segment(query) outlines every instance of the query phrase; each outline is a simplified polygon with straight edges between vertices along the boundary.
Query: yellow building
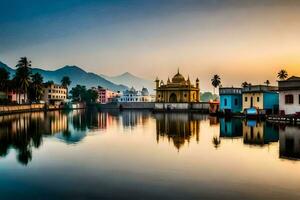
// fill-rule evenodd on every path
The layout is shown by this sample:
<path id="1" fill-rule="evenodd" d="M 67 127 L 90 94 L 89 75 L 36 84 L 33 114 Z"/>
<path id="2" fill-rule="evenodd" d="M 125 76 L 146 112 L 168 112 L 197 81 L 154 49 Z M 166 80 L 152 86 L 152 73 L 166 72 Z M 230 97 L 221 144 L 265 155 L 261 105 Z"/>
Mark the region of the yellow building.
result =
<path id="1" fill-rule="evenodd" d="M 274 113 L 276 109 L 277 110 L 278 110 L 279 102 L 278 87 L 273 86 L 259 85 L 253 85 L 245 87 L 242 90 L 242 100 L 243 98 L 242 105 L 242 109 L 245 110 L 253 107 L 259 110 L 265 110 L 267 114 L 268 113 Z"/>
<path id="2" fill-rule="evenodd" d="M 45 85 L 44 83 L 43 94 L 42 100 L 46 102 L 46 103 L 58 105 L 67 100 L 67 88 L 61 85 L 56 84 L 52 83 L 46 83 Z"/>
<path id="3" fill-rule="evenodd" d="M 156 84 L 156 102 L 172 103 L 176 103 L 176 102 L 180 103 L 195 102 L 199 102 L 199 81 L 197 77 L 196 82 L 196 86 L 192 85 L 189 78 L 187 80 L 180 74 L 178 69 L 177 75 L 176 73 L 170 82 L 169 77 L 166 84 L 161 80 L 157 79 L 155 80 Z"/>

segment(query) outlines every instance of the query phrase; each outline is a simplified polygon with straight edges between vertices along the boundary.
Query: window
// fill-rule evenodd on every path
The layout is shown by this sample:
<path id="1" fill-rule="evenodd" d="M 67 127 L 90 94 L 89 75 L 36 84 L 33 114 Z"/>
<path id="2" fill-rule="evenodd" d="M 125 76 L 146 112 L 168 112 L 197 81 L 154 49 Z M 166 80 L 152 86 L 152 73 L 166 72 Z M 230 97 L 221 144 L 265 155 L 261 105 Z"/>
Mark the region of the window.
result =
<path id="1" fill-rule="evenodd" d="M 225 97 L 224 102 L 224 106 L 227 106 L 227 99 Z"/>
<path id="2" fill-rule="evenodd" d="M 257 96 L 257 102 L 261 101 L 260 100 L 259 96 L 258 98 Z"/>
<path id="3" fill-rule="evenodd" d="M 246 98 L 245 96 L 245 102 L 249 101 L 248 100 L 247 96 Z"/>
<path id="4" fill-rule="evenodd" d="M 299 105 L 300 103 L 300 93 L 299 95 Z"/>
<path id="5" fill-rule="evenodd" d="M 238 99 L 236 97 L 234 100 L 234 105 L 237 106 L 238 104 Z"/>
<path id="6" fill-rule="evenodd" d="M 285 104 L 293 104 L 294 100 L 293 99 L 293 95 L 289 94 L 290 95 L 285 95 Z"/>
<path id="7" fill-rule="evenodd" d="M 49 93 L 51 93 L 51 90 L 49 90 Z"/>
<path id="8" fill-rule="evenodd" d="M 48 98 L 51 98 L 51 95 L 48 95 Z"/>

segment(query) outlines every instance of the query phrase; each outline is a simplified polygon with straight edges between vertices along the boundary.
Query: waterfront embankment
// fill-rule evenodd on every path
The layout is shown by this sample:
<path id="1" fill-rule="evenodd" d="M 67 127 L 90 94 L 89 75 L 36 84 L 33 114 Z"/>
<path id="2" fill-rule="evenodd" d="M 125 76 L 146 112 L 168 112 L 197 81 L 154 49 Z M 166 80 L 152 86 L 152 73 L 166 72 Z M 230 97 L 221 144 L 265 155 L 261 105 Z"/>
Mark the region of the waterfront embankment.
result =
<path id="1" fill-rule="evenodd" d="M 72 109 L 70 110 L 77 109 L 82 109 L 86 108 L 84 104 L 81 104 L 77 103 L 79 104 L 63 105 L 55 105 L 37 104 L 33 104 L 15 105 L 0 105 L 0 115 L 10 114 L 17 113 L 27 112 L 42 111 L 61 110 L 68 109 Z"/>

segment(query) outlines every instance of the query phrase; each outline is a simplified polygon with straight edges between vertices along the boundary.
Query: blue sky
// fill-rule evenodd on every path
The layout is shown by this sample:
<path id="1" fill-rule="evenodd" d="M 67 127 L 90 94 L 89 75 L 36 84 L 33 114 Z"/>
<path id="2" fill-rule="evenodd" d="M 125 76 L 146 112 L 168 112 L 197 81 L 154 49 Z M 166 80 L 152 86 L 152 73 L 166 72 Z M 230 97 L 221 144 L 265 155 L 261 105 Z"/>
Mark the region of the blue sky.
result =
<path id="1" fill-rule="evenodd" d="M 1 12 L 0 23 L 0 60 L 12 66 L 16 64 L 18 57 L 27 56 L 32 60 L 34 66 L 46 69 L 54 69 L 67 65 L 77 65 L 89 71 L 111 75 L 115 75 L 128 71 L 149 79 L 159 76 L 164 79 L 174 74 L 179 66 L 185 76 L 190 75 L 191 79 L 199 78 L 205 88 L 209 88 L 209 79 L 215 73 L 221 74 L 224 85 L 238 85 L 244 80 L 254 83 L 263 83 L 267 78 L 274 82 L 276 71 L 283 67 L 292 73 L 300 75 L 298 68 L 300 61 L 298 54 L 300 50 L 300 26 L 299 1 L 289 0 L 243 0 L 116 0 L 9 0 L 1 0 L 0 5 Z"/>

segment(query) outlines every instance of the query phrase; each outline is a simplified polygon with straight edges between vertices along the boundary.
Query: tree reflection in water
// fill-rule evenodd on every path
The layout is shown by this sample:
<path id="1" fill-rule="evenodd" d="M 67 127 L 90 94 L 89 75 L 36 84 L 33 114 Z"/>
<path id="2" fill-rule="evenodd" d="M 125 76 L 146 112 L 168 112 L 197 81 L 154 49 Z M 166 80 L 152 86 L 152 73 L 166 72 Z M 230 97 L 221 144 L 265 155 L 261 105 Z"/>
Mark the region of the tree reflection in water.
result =
<path id="1" fill-rule="evenodd" d="M 222 140 L 228 138 L 240 138 L 243 144 L 261 147 L 270 143 L 280 141 L 279 150 L 281 158 L 290 159 L 300 159 L 300 136 L 299 127 L 291 126 L 281 126 L 281 128 L 276 124 L 272 124 L 268 122 L 236 119 L 219 119 L 205 115 L 188 113 L 165 113 L 151 114 L 151 112 L 138 111 L 108 112 L 98 112 L 94 110 L 77 110 L 68 112 L 62 111 L 26 113 L 0 116 L 0 156 L 5 158 L 9 153 L 9 149 L 15 149 L 18 162 L 26 166 L 32 159 L 33 148 L 39 148 L 43 143 L 43 137 L 52 136 L 67 144 L 75 144 L 81 142 L 86 135 L 96 130 L 108 129 L 112 126 L 122 126 L 126 129 L 132 129 L 140 125 L 145 126 L 153 117 L 156 122 L 156 138 L 157 142 L 165 138 L 172 142 L 177 151 L 187 142 L 194 138 L 198 143 L 200 131 L 200 124 L 202 120 L 209 120 L 209 126 L 212 128 L 218 126 L 220 127 L 220 135 L 213 134 L 212 145 L 217 149 L 220 145 Z"/>
<path id="2" fill-rule="evenodd" d="M 43 143 L 43 137 L 52 135 L 58 138 L 62 141 L 68 144 L 71 143 L 75 143 L 80 141 L 85 137 L 87 132 L 96 129 L 102 125 L 99 121 L 99 117 L 100 113 L 88 110 L 75 110 L 77 111 L 67 112 L 63 111 L 41 112 L 25 113 L 9 115 L 0 116 L 0 156 L 3 157 L 7 156 L 10 148 L 14 149 L 17 154 L 17 159 L 21 164 L 26 165 L 32 160 L 32 148 L 39 148 Z"/>

